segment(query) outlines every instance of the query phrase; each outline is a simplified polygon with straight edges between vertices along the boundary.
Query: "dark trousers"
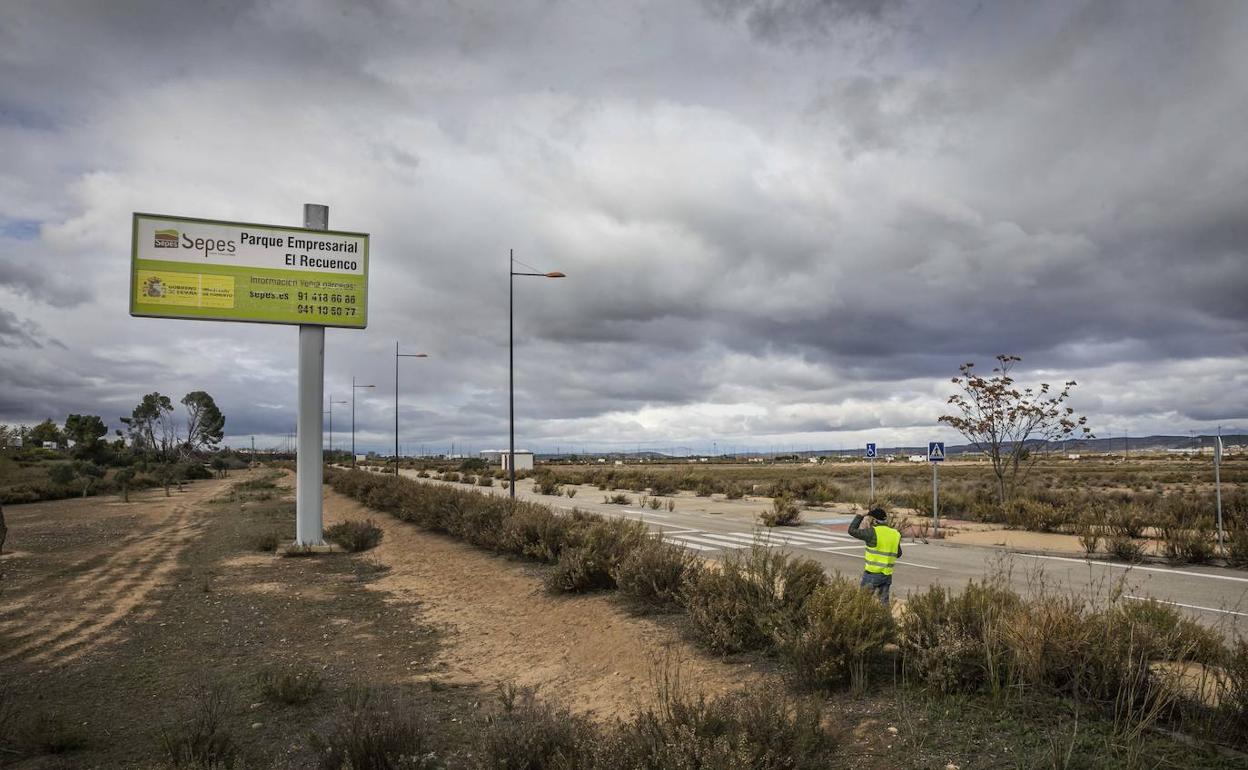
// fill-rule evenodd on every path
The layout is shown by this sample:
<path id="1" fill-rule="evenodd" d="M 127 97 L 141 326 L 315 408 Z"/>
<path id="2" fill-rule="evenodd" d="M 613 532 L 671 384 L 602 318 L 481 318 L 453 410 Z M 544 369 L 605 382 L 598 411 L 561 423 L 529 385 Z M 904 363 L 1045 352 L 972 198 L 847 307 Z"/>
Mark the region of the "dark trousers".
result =
<path id="1" fill-rule="evenodd" d="M 892 579 L 892 575 L 888 575 L 866 572 L 864 571 L 860 585 L 868 588 L 876 594 L 880 600 L 882 604 L 888 605 Z"/>

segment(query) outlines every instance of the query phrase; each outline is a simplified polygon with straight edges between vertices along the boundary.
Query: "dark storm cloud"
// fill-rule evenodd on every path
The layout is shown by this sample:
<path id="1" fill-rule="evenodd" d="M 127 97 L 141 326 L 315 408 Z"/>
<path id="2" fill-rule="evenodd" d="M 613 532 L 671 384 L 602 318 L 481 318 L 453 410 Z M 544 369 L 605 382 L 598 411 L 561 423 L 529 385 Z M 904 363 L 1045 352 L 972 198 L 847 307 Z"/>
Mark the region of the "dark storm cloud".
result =
<path id="1" fill-rule="evenodd" d="M 27 224 L 0 229 L 0 337 L 0 421 L 94 409 L 114 419 L 152 389 L 174 396 L 205 388 L 223 405 L 230 435 L 279 442 L 293 425 L 293 329 L 128 319 L 125 302 L 129 212 L 155 210 L 255 221 L 296 222 L 303 201 L 329 202 L 332 226 L 373 233 L 369 331 L 327 333 L 326 391 L 342 399 L 353 376 L 379 387 L 357 398 L 357 438 L 381 449 L 393 439 L 393 341 L 432 357 L 401 365 L 403 443 L 501 443 L 507 420 L 507 251 L 566 280 L 516 282 L 517 416 L 523 442 L 684 443 L 707 437 L 789 436 L 816 443 L 890 433 L 907 442 L 933 431 L 958 363 L 1020 353 L 1029 379 L 1079 379 L 1079 404 L 1095 422 L 1129 425 L 1134 434 L 1243 418 L 1248 337 L 1248 159 L 1240 134 L 1248 119 L 1243 7 L 1144 3 L 663 2 L 402 4 L 320 2 L 12 3 L 0 10 L 0 144 L 13 149 L 0 172 L 0 221 Z"/>

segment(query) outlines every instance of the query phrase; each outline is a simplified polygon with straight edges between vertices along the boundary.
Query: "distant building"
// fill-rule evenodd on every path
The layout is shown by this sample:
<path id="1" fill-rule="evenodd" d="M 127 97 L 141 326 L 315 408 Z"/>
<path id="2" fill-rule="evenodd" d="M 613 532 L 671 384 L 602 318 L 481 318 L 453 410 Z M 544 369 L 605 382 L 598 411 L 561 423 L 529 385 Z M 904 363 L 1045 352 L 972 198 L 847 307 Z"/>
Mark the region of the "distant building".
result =
<path id="1" fill-rule="evenodd" d="M 910 455 L 907 460 L 912 463 L 922 463 L 927 461 L 928 459 L 926 455 Z"/>
<path id="2" fill-rule="evenodd" d="M 526 470 L 532 470 L 534 467 L 534 454 L 530 451 L 518 450 L 514 452 L 515 464 L 515 470 L 519 471 Z M 509 461 L 511 454 L 505 451 L 501 456 L 501 463 L 504 470 L 510 470 Z"/>
<path id="3" fill-rule="evenodd" d="M 480 458 L 485 460 L 489 464 L 502 464 L 502 455 L 506 454 L 508 450 L 495 450 L 484 450 L 479 453 Z"/>

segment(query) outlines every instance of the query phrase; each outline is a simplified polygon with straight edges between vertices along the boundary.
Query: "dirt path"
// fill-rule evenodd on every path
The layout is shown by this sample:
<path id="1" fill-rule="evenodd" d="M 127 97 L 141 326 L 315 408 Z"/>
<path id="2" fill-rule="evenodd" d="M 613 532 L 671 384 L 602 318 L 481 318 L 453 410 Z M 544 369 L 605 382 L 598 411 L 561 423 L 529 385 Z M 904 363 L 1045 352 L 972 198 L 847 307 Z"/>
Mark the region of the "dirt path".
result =
<path id="1" fill-rule="evenodd" d="M 635 617 L 601 594 L 575 597 L 549 596 L 536 569 L 529 564 L 495 556 L 450 538 L 427 532 L 326 489 L 326 524 L 349 519 L 373 518 L 385 531 L 383 542 L 372 554 L 391 570 L 368 587 L 388 593 L 388 602 L 419 602 L 425 621 L 445 628 L 447 641 L 432 667 L 447 674 L 437 678 L 485 683 L 508 681 L 540 688 L 539 692 L 582 713 L 608 718 L 629 713 L 653 701 L 661 674 L 678 666 L 683 684 L 709 695 L 761 683 L 776 674 L 763 673 L 748 663 L 727 663 L 706 654 L 687 643 L 661 620 Z"/>
<path id="2" fill-rule="evenodd" d="M 202 504 L 233 483 L 248 477 L 247 471 L 223 480 L 200 481 L 166 498 L 162 489 L 133 494 L 128 505 L 108 496 L 10 507 L 9 524 L 15 553 L 5 558 L 6 592 L 19 597 L 7 600 L 0 614 L 0 662 L 19 658 L 38 665 L 61 666 L 119 638 L 127 624 L 147 619 L 155 610 L 147 598 L 177 566 L 179 555 L 204 530 L 204 520 L 193 515 Z M 58 535 L 58 525 L 94 521 L 88 536 L 73 542 Z M 37 555 L 20 551 L 23 540 L 38 540 L 52 548 Z M 22 579 L 27 573 L 43 575 L 33 579 Z"/>

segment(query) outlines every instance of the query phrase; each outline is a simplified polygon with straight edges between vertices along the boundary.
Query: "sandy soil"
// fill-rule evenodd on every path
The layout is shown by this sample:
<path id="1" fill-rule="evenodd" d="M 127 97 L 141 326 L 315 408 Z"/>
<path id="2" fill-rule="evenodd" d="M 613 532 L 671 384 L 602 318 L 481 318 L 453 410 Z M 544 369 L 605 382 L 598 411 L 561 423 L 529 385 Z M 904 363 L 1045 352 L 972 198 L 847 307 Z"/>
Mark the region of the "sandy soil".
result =
<path id="1" fill-rule="evenodd" d="M 230 484 L 249 477 L 247 471 L 225 480 L 201 481 L 167 497 L 161 489 L 132 494 L 130 505 L 110 496 L 11 506 L 7 512 L 14 553 L 5 559 L 5 584 L 10 597 L 0 613 L 0 662 L 18 658 L 37 665 L 64 665 L 119 638 L 128 623 L 143 621 L 155 611 L 148 596 L 168 579 L 185 547 L 202 533 L 206 522 L 195 514 L 198 508 Z M 22 551 L 25 539 L 38 548 Z"/>
<path id="2" fill-rule="evenodd" d="M 532 687 L 580 712 L 608 719 L 652 703 L 660 675 L 678 665 L 683 683 L 710 695 L 762 682 L 768 676 L 748 663 L 728 663 L 710 656 L 680 639 L 668 620 L 631 616 L 622 606 L 599 595 L 564 597 L 547 595 L 536 570 L 525 563 L 494 556 L 444 536 L 433 534 L 366 508 L 351 499 L 326 490 L 326 524 L 349 519 L 373 518 L 385 531 L 383 543 L 370 554 L 391 569 L 368 588 L 387 593 L 387 601 L 402 604 L 419 603 L 424 620 L 445 629 L 447 640 L 433 666 L 446 673 L 443 679 L 488 683 L 506 681 Z"/>
<path id="3" fill-rule="evenodd" d="M 1043 551 L 1079 555 L 1084 555 L 1084 549 L 1080 546 L 1077 536 L 1055 533 L 1041 533 L 1018 530 L 996 529 L 994 530 L 962 531 L 950 534 L 945 539 L 949 542 L 983 546 L 1003 547 L 1010 550 Z"/>

